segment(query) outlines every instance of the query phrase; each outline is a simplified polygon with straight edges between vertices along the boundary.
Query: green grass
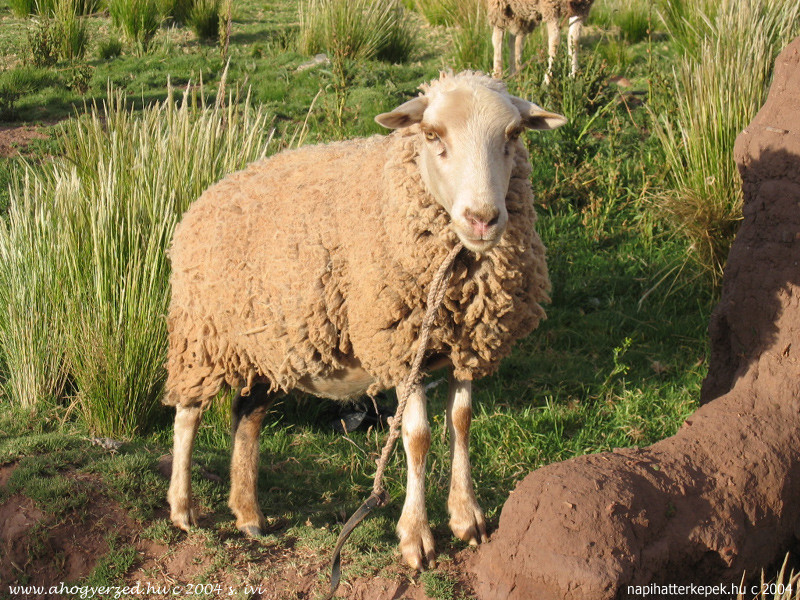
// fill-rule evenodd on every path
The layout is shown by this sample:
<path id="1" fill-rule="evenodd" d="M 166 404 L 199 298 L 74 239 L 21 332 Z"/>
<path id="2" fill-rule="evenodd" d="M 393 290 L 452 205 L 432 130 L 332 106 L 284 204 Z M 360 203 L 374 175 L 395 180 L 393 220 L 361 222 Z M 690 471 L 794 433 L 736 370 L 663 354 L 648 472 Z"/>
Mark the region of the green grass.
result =
<path id="1" fill-rule="evenodd" d="M 88 35 L 85 20 L 80 17 L 81 7 L 73 0 L 57 0 L 54 7 L 53 16 L 53 29 L 55 46 L 60 57 L 66 61 L 72 61 L 82 58 L 85 53 L 88 40 Z"/>
<path id="2" fill-rule="evenodd" d="M 654 31 L 663 20 L 659 17 L 657 2 L 641 2 L 637 0 L 608 0 L 604 2 L 595 4 L 589 16 L 588 24 L 597 25 L 605 30 L 617 35 L 628 44 L 635 44 L 645 40 L 650 32 Z M 669 5 L 674 12 L 671 23 L 676 22 L 680 19 L 679 11 L 683 6 L 682 2 L 679 7 L 673 3 Z M 667 4 L 667 0 L 661 4 Z"/>
<path id="3" fill-rule="evenodd" d="M 220 31 L 220 13 L 221 5 L 219 0 L 197 0 L 188 14 L 187 22 L 199 40 L 207 41 L 218 40 Z"/>
<path id="4" fill-rule="evenodd" d="M 149 50 L 153 39 L 164 17 L 156 0 L 109 0 L 109 10 L 113 23 L 123 34 L 127 40 L 134 48 L 138 55 L 145 53 Z"/>
<path id="5" fill-rule="evenodd" d="M 77 388 L 76 407 L 89 426 L 103 435 L 129 436 L 146 428 L 155 417 L 163 382 L 166 335 L 165 315 L 169 295 L 166 247 L 181 213 L 211 182 L 265 154 L 270 135 L 265 114 L 246 103 L 241 111 L 235 103 L 223 105 L 223 98 L 208 108 L 191 108 L 204 101 L 202 95 L 169 99 L 146 109 L 140 118 L 131 116 L 122 94 L 103 110 L 95 108 L 82 119 L 74 121 L 62 139 L 64 158 L 41 172 L 30 169 L 25 173 L 30 183 L 12 190 L 9 220 L 0 230 L 0 251 L 4 259 L 0 272 L 0 293 L 5 301 L 0 316 L 0 342 L 6 362 L 8 395 L 23 404 L 54 401 L 69 380 Z"/>
<path id="6" fill-rule="evenodd" d="M 492 67 L 493 48 L 491 41 L 491 33 L 492 29 L 488 22 L 485 2 L 476 0 L 459 3 L 459 9 L 450 11 L 450 19 L 454 25 L 452 33 L 452 58 L 454 65 L 457 69 L 475 69 L 489 72 Z"/>
<path id="7" fill-rule="evenodd" d="M 426 594 L 438 600 L 457 600 L 456 591 L 458 587 L 458 582 L 451 578 L 433 571 L 422 573 L 421 578 Z"/>
<path id="8" fill-rule="evenodd" d="M 404 8 L 398 0 L 358 0 L 354 1 L 336 0 L 303 0 L 300 4 L 299 20 L 300 26 L 298 41 L 300 51 L 312 55 L 326 51 L 334 61 L 346 59 L 359 60 L 375 58 L 392 62 L 405 62 L 413 50 L 414 30 Z"/>
<path id="9" fill-rule="evenodd" d="M 436 26 L 455 24 L 455 19 L 456 15 L 462 7 L 462 3 L 457 0 L 407 0 L 404 4 L 410 9 L 415 11 L 422 15 L 429 24 Z"/>

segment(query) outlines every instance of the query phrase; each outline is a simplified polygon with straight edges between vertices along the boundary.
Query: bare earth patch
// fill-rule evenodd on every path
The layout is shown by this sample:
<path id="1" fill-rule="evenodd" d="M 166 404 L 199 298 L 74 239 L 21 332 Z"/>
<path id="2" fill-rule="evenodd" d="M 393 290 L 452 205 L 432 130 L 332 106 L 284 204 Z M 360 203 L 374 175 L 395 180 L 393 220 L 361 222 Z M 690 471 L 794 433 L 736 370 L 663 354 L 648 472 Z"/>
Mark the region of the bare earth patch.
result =
<path id="1" fill-rule="evenodd" d="M 91 572 L 99 559 L 109 551 L 107 540 L 110 534 L 122 541 L 133 541 L 138 533 L 138 527 L 125 510 L 115 502 L 97 492 L 96 496 L 92 494 L 80 513 L 72 512 L 59 519 L 40 510 L 34 501 L 20 494 L 13 495 L 0 504 L 0 549 L 11 559 L 0 561 L 0 579 L 3 583 L 3 592 L 8 592 L 6 585 L 20 584 L 49 587 L 60 583 L 77 581 Z M 53 595 L 28 593 L 25 598 L 49 598 Z"/>
<path id="2" fill-rule="evenodd" d="M 0 125 L 0 156 L 5 158 L 10 157 L 17 156 L 24 153 L 31 141 L 37 139 L 45 139 L 49 136 L 44 132 L 42 127 L 29 125 L 15 126 Z"/>
<path id="3" fill-rule="evenodd" d="M 133 547 L 137 553 L 133 567 L 113 580 L 112 585 L 129 586 L 133 592 L 127 597 L 160 600 L 189 594 L 198 595 L 213 590 L 207 597 L 310 600 L 320 597 L 328 589 L 329 559 L 326 552 L 297 543 L 290 535 L 269 540 L 249 540 L 223 523 L 213 524 L 207 517 L 202 528 L 189 533 L 175 532 L 171 543 L 148 539 L 141 534 L 153 521 L 141 523 L 134 520 L 123 506 L 106 496 L 102 485 L 91 475 L 68 472 L 57 475 L 84 480 L 88 499 L 85 505 L 58 518 L 41 510 L 33 500 L 19 493 L 6 498 L 0 506 L 0 597 L 9 592 L 9 585 L 43 586 L 44 593 L 26 592 L 26 600 L 75 597 L 48 593 L 50 587 L 86 585 L 85 580 L 110 550 L 108 540 L 112 536 L 116 548 Z M 431 600 L 420 577 L 398 563 L 376 574 L 359 576 L 345 575 L 336 597 L 357 600 Z M 439 565 L 436 574 L 455 582 L 456 592 L 473 598 L 471 583 L 466 580 L 464 562 L 474 552 L 466 550 Z M 4 486 L 16 464 L 0 465 L 0 482 Z M 166 520 L 168 512 L 166 506 L 152 518 Z"/>
<path id="4" fill-rule="evenodd" d="M 17 466 L 17 462 L 1 465 L 0 466 L 0 489 L 4 488 Z"/>

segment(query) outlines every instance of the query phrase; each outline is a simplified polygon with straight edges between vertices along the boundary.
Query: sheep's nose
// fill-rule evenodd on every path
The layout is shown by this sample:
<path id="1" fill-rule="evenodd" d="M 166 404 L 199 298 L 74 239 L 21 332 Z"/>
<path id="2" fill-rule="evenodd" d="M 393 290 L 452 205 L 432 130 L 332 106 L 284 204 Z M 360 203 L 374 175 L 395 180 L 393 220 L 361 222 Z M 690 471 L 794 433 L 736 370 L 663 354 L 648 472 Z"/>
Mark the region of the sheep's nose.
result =
<path id="1" fill-rule="evenodd" d="M 483 208 L 478 210 L 474 210 L 467 208 L 464 212 L 464 218 L 471 228 L 476 237 L 483 239 L 491 228 L 497 224 L 499 220 L 499 211 L 494 207 L 489 208 Z"/>

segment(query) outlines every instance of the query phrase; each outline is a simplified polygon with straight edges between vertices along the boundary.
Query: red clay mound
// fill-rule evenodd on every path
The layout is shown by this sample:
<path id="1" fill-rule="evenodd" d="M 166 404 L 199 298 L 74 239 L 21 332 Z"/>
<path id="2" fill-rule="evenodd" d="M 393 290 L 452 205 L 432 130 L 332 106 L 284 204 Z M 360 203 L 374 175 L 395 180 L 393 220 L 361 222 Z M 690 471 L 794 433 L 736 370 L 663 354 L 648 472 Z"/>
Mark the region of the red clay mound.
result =
<path id="1" fill-rule="evenodd" d="M 596 600 L 644 596 L 644 590 L 628 587 L 655 584 L 729 585 L 725 588 L 688 591 L 671 597 L 731 597 L 731 583 L 738 584 L 744 571 L 753 576 L 766 564 L 781 556 L 800 536 L 800 230 L 800 38 L 781 53 L 767 103 L 737 141 L 735 154 L 742 176 L 745 199 L 744 220 L 730 254 L 723 283 L 723 294 L 711 322 L 712 357 L 702 396 L 705 405 L 672 437 L 647 448 L 581 457 L 532 472 L 517 487 L 503 508 L 498 530 L 471 563 L 479 599 L 577 599 Z"/>

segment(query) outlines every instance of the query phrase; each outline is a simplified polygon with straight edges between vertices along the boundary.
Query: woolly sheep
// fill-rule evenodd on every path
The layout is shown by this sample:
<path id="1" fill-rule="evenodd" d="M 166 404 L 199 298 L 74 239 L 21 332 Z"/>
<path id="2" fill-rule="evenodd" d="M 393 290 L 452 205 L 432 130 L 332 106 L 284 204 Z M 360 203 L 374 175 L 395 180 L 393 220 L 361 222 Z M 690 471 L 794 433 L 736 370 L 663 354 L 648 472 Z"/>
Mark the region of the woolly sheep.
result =
<path id="1" fill-rule="evenodd" d="M 545 316 L 540 304 L 548 299 L 549 285 L 543 245 L 535 231 L 528 152 L 518 138 L 523 128 L 553 129 L 566 119 L 507 93 L 503 83 L 475 72 L 462 72 L 420 86 L 424 93 L 375 119 L 394 133 L 287 151 L 251 165 L 213 185 L 190 207 L 176 230 L 171 251 L 173 272 L 165 403 L 176 407 L 172 477 L 168 494 L 172 523 L 184 530 L 197 523 L 190 488 L 191 454 L 202 411 L 224 386 L 241 389 L 234 402 L 230 505 L 239 529 L 256 537 L 266 523 L 257 503 L 258 436 L 268 404 L 277 393 L 297 389 L 319 396 L 344 400 L 401 384 L 409 371 L 425 309 L 427 290 L 440 263 L 460 239 L 464 245 L 432 332 L 426 369 L 451 367 L 447 422 L 451 437 L 452 472 L 448 504 L 451 529 L 457 537 L 474 544 L 486 539 L 484 517 L 474 495 L 468 452 L 472 380 L 493 372 L 516 340 L 532 331 Z M 417 570 L 434 561 L 435 553 L 424 500 L 425 463 L 430 441 L 423 386 L 411 390 L 401 430 L 409 467 L 406 498 L 397 528 L 403 560 Z"/>
<path id="2" fill-rule="evenodd" d="M 560 42 L 560 21 L 565 18 L 569 18 L 568 45 L 568 52 L 571 62 L 571 75 L 576 75 L 578 68 L 577 48 L 582 26 L 589 13 L 593 0 L 488 0 L 488 17 L 493 29 L 492 39 L 494 52 L 493 75 L 499 79 L 502 75 L 503 38 L 505 30 L 511 34 L 509 41 L 510 52 L 509 71 L 511 75 L 520 70 L 525 38 L 542 20 L 547 24 L 549 44 L 548 68 L 545 77 L 545 83 L 549 83 L 558 46 Z"/>

